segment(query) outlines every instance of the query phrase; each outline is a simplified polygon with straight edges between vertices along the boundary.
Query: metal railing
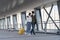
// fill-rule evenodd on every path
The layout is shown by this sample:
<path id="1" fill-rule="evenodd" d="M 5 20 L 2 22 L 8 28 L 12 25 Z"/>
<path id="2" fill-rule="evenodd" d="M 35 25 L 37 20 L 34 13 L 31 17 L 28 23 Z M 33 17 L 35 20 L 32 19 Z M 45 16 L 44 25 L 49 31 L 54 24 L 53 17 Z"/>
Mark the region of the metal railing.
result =
<path id="1" fill-rule="evenodd" d="M 4 25 L 3 24 L 0 24 L 0 29 L 15 29 L 15 30 L 19 30 L 20 28 L 23 27 L 22 24 L 10 24 L 10 25 L 6 25 L 4 24 Z M 54 20 L 56 24 L 60 27 L 60 21 L 59 20 Z M 48 23 L 47 24 L 49 24 L 49 26 L 48 27 L 50 27 L 51 24 L 53 24 L 53 22 L 50 21 L 48 21 Z M 43 24 L 43 30 L 45 26 L 45 21 L 42 21 Z M 26 23 L 24 28 L 26 29 Z M 41 25 L 41 23 L 37 23 Z M 41 27 L 40 25 L 39 27 Z M 50 29 L 52 29 L 52 27 Z M 42 29 L 40 28 L 40 29 Z M 55 26 L 54 27 L 55 27 Z M 56 28 L 55 29 L 56 29 Z"/>

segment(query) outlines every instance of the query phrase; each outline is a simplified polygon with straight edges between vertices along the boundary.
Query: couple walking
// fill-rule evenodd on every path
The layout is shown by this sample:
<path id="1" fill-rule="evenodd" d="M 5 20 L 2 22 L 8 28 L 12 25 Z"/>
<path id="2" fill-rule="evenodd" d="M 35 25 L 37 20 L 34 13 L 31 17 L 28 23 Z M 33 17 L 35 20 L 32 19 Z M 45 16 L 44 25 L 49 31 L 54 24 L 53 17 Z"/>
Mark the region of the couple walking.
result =
<path id="1" fill-rule="evenodd" d="M 26 33 L 30 34 L 34 34 L 35 36 L 35 31 L 34 30 L 36 22 L 36 17 L 34 11 L 32 11 L 32 16 L 30 12 L 28 17 L 27 15 L 27 28 Z M 32 26 L 32 30 L 31 28 Z"/>

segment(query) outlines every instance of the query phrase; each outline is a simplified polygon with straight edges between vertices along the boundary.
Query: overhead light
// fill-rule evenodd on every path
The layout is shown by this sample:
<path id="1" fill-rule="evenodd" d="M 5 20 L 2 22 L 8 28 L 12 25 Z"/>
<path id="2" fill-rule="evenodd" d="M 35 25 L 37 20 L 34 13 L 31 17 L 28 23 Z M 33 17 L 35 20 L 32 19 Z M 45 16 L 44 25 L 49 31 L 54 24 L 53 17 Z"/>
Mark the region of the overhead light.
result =
<path id="1" fill-rule="evenodd" d="M 25 0 L 18 0 L 19 4 L 22 4 L 24 1 Z"/>

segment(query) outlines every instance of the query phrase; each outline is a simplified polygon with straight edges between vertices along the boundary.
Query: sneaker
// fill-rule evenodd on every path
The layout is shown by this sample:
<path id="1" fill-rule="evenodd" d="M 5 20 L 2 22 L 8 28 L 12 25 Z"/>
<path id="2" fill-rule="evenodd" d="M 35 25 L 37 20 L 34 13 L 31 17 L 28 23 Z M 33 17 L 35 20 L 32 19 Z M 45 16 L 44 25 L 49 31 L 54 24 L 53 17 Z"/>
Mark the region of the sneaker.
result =
<path id="1" fill-rule="evenodd" d="M 32 34 L 29 34 L 31 33 L 27 34 L 29 36 Z"/>

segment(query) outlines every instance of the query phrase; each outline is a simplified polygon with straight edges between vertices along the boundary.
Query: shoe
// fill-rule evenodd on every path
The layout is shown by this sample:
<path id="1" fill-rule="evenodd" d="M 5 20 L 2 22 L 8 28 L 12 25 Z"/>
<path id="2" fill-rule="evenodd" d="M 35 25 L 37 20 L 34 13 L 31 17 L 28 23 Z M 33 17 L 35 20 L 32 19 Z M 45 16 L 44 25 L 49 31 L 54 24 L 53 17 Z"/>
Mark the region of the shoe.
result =
<path id="1" fill-rule="evenodd" d="M 29 34 L 26 35 L 31 36 L 30 32 Z"/>
<path id="2" fill-rule="evenodd" d="M 34 33 L 33 33 L 34 35 L 36 34 Z"/>

